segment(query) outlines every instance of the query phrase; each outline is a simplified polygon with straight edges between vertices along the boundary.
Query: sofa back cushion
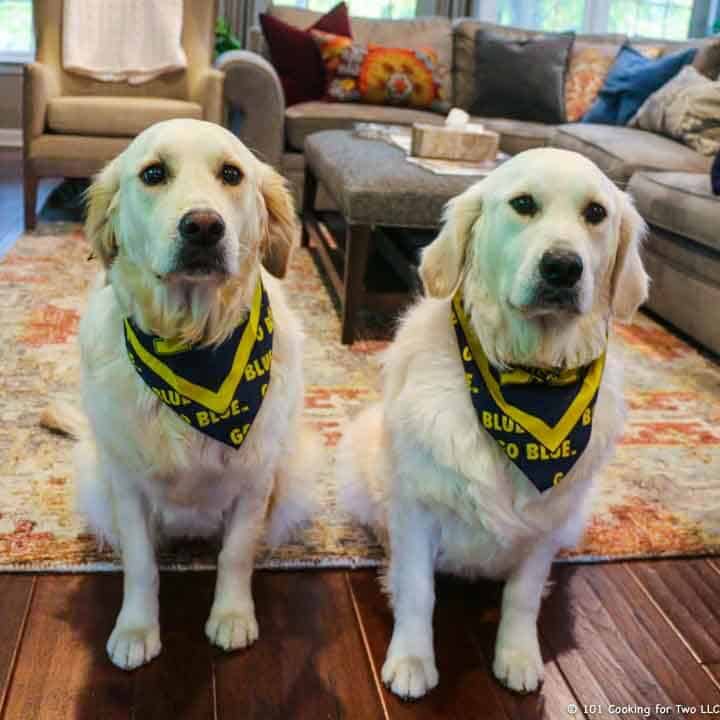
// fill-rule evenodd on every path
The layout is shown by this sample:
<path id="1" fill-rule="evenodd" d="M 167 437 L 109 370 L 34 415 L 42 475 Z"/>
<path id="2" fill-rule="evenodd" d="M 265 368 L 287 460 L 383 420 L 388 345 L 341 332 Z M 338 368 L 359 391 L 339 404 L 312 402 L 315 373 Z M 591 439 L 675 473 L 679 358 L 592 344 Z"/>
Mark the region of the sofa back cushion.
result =
<path id="1" fill-rule="evenodd" d="M 673 138 L 706 155 L 716 155 L 720 150 L 720 81 L 713 81 L 701 74 L 694 66 L 687 65 L 678 74 L 649 97 L 628 124 L 633 127 L 663 134 Z"/>
<path id="2" fill-rule="evenodd" d="M 500 36 L 491 31 L 479 30 L 475 35 L 475 69 L 476 95 L 470 107 L 471 114 L 559 124 L 566 122 L 564 87 L 570 51 L 574 41 L 574 33 L 547 34 L 540 37 L 521 40 L 511 40 Z"/>
<path id="3" fill-rule="evenodd" d="M 630 46 L 639 52 L 652 59 L 661 57 L 687 49 L 696 49 L 697 51 L 692 64 L 700 73 L 713 80 L 717 79 L 720 69 L 720 36 L 713 36 L 705 38 L 691 39 L 683 41 L 674 41 L 662 39 L 634 38 L 630 39 Z"/>
<path id="4" fill-rule="evenodd" d="M 567 119 L 572 122 L 579 119 L 593 102 L 626 37 L 618 34 L 577 34 L 571 50 L 565 89 L 565 103 Z M 471 106 L 475 96 L 476 78 L 474 51 L 476 34 L 479 30 L 488 31 L 511 40 L 522 41 L 554 34 L 511 26 L 499 25 L 467 18 L 456 20 L 453 28 L 454 44 L 453 84 L 455 91 L 454 104 L 467 109 Z"/>
<path id="5" fill-rule="evenodd" d="M 386 20 L 351 16 L 350 23 L 353 39 L 362 44 L 373 44 L 387 47 L 420 50 L 430 47 L 434 50 L 438 59 L 437 75 L 442 86 L 444 97 L 449 98 L 453 97 L 452 78 L 453 44 L 452 26 L 449 19 L 441 17 L 424 17 L 413 19 Z M 312 25 L 321 17 L 321 13 L 289 6 L 271 5 L 266 12 L 287 23 L 303 29 Z M 263 50 L 256 45 L 253 50 Z"/>
<path id="6" fill-rule="evenodd" d="M 624 46 L 610 71 L 598 98 L 588 112 L 582 117 L 582 122 L 621 125 L 626 125 L 647 98 L 676 75 L 682 67 L 692 62 L 698 50 L 691 48 L 665 55 L 653 60 L 629 46 Z"/>

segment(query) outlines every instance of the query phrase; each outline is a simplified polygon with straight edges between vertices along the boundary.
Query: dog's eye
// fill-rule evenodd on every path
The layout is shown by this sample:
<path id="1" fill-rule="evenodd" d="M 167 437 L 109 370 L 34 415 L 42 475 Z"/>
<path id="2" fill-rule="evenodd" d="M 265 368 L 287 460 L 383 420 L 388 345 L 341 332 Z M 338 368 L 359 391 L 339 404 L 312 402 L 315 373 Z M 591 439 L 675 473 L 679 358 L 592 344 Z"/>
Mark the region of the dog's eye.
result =
<path id="1" fill-rule="evenodd" d="M 224 164 L 221 172 L 221 176 L 224 183 L 234 186 L 239 184 L 242 178 L 242 174 L 238 167 L 228 164 Z"/>
<path id="2" fill-rule="evenodd" d="M 528 194 L 524 194 L 510 200 L 509 203 L 514 210 L 520 215 L 525 216 L 533 216 L 538 212 L 539 208 L 532 196 Z"/>
<path id="3" fill-rule="evenodd" d="M 150 186 L 161 184 L 167 179 L 167 171 L 166 166 L 162 163 L 156 163 L 147 167 L 141 172 L 140 177 L 143 183 Z"/>
<path id="4" fill-rule="evenodd" d="M 607 211 L 603 206 L 591 201 L 583 211 L 583 215 L 586 221 L 591 224 L 596 225 L 602 222 L 607 216 Z"/>

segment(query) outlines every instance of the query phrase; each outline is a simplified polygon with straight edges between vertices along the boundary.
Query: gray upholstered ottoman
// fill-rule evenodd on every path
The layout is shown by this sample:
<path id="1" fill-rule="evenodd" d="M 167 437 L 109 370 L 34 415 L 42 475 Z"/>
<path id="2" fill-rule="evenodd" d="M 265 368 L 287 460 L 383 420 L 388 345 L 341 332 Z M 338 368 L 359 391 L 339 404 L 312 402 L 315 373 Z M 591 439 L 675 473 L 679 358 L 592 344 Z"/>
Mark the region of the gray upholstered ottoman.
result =
<path id="1" fill-rule="evenodd" d="M 408 302 L 407 294 L 371 293 L 366 290 L 364 280 L 368 257 L 373 243 L 391 263 L 398 252 L 381 228 L 411 228 L 434 229 L 440 225 L 442 211 L 446 202 L 483 176 L 460 176 L 438 175 L 407 162 L 402 150 L 382 140 L 370 140 L 357 137 L 351 130 L 313 133 L 305 141 L 304 151 L 306 161 L 303 209 L 303 245 L 308 245 L 311 237 L 330 279 L 342 302 L 342 342 L 353 343 L 357 311 L 362 307 L 391 311 Z M 334 242 L 318 221 L 314 206 L 318 183 L 322 184 L 335 201 L 345 223 L 344 244 L 340 239 L 336 245 L 344 245 L 343 276 L 337 271 L 330 255 L 329 244 Z"/>

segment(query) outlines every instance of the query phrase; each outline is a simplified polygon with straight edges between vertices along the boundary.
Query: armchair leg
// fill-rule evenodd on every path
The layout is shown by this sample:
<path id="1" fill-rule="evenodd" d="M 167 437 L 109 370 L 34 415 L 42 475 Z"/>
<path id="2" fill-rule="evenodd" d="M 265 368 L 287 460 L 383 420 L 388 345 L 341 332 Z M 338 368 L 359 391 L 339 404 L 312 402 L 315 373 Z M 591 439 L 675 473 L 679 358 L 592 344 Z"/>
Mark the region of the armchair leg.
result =
<path id="1" fill-rule="evenodd" d="M 26 165 L 24 169 L 23 181 L 24 199 L 24 221 L 26 230 L 31 230 L 35 228 L 37 220 L 36 209 L 37 198 L 38 178 Z"/>

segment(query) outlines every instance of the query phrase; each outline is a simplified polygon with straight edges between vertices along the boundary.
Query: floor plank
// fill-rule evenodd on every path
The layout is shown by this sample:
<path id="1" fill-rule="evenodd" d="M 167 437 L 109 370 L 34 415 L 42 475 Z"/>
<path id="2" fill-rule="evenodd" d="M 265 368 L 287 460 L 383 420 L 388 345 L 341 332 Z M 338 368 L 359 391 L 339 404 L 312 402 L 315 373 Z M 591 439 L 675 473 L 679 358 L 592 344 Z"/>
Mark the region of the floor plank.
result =
<path id="1" fill-rule="evenodd" d="M 720 663 L 710 664 L 705 666 L 710 675 L 712 676 L 719 688 L 720 686 Z"/>
<path id="2" fill-rule="evenodd" d="M 7 575 L 0 575 L 0 633 L 0 717 L 2 712 L 17 654 L 23 635 L 26 619 L 29 612 L 35 581 L 34 577 L 23 575 Z"/>
<path id="3" fill-rule="evenodd" d="M 384 716 L 361 639 L 342 572 L 308 572 L 258 572 L 255 577 L 254 596 L 261 637 L 250 650 L 226 656 L 218 656 L 215 669 L 219 720 L 230 720 L 236 718 L 264 720 L 316 720 L 320 719 L 371 720 Z"/>
<path id="4" fill-rule="evenodd" d="M 160 656 L 148 665 L 135 672 L 132 705 L 134 718 L 158 720 L 213 720 L 215 713 L 213 663 L 216 652 L 204 635 L 204 626 L 210 611 L 214 590 L 215 572 L 199 572 L 195 573 L 162 573 L 160 587 L 161 636 L 163 647 Z"/>
<path id="5" fill-rule="evenodd" d="M 523 697 L 506 690 L 492 676 L 492 659 L 499 612 L 500 585 L 492 583 L 468 583 L 441 578 L 437 584 L 437 597 L 434 624 L 436 658 L 440 679 L 439 685 L 424 698 L 414 703 L 404 703 L 383 687 L 383 692 L 390 717 L 394 719 L 413 718 L 420 720 L 435 718 L 465 720 L 471 717 L 539 720 L 543 718 L 554 719 L 565 715 L 568 704 L 576 701 L 555 663 L 551 659 L 546 666 L 546 684 L 543 692 Z M 386 597 L 381 593 L 374 571 L 350 573 L 351 585 L 376 670 L 379 676 L 392 631 L 392 616 Z"/>
<path id="6" fill-rule="evenodd" d="M 105 645 L 121 603 L 122 579 L 118 573 L 80 576 L 43 576 L 38 579 L 35 596 L 8 699 L 4 720 L 49 720 L 97 718 L 108 719 L 133 718 L 211 720 L 214 716 L 212 665 L 214 652 L 204 637 L 203 629 L 212 598 L 213 578 L 210 573 L 167 574 L 161 577 L 161 613 L 163 652 L 152 663 L 131 673 L 114 668 L 106 656 Z"/>
<path id="7" fill-rule="evenodd" d="M 59 720 L 63 718 L 82 720 L 101 717 L 105 720 L 126 719 L 131 716 L 133 675 L 116 669 L 106 659 L 104 646 L 118 608 L 118 600 L 121 590 L 120 575 L 100 575 L 74 576 L 57 575 L 38 577 L 31 610 L 2 720 Z"/>
<path id="8" fill-rule="evenodd" d="M 670 560 L 627 564 L 628 569 L 648 593 L 679 634 L 686 640 L 697 660 L 703 663 L 720 663 L 720 574 L 715 573 L 707 560 L 698 559 L 679 562 Z"/>
<path id="9" fill-rule="evenodd" d="M 541 633 L 552 647 L 560 668 L 582 705 L 591 704 L 609 705 L 629 702 L 641 706 L 685 704 L 720 701 L 720 692 L 661 614 L 643 593 L 638 593 L 636 583 L 625 564 L 592 566 L 561 566 L 554 568 L 553 577 L 567 597 L 561 600 L 554 592 L 545 602 L 541 616 Z M 634 718 L 638 715 L 616 713 L 615 718 Z"/>

